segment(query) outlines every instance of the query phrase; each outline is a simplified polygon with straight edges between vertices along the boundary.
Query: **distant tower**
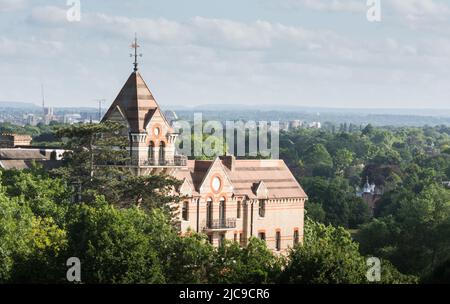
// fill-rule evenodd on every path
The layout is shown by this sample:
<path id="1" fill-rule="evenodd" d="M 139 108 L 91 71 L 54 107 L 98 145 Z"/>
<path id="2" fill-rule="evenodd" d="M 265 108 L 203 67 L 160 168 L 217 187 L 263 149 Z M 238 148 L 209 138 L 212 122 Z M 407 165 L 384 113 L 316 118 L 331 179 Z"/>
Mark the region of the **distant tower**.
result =
<path id="1" fill-rule="evenodd" d="M 96 100 L 98 103 L 98 121 L 101 121 L 103 116 L 102 113 L 102 106 L 103 102 L 107 101 L 104 99 L 98 99 Z"/>
<path id="2" fill-rule="evenodd" d="M 47 114 L 45 112 L 45 99 L 44 90 L 44 86 L 41 82 L 41 91 L 42 103 L 42 107 L 43 115 Z"/>

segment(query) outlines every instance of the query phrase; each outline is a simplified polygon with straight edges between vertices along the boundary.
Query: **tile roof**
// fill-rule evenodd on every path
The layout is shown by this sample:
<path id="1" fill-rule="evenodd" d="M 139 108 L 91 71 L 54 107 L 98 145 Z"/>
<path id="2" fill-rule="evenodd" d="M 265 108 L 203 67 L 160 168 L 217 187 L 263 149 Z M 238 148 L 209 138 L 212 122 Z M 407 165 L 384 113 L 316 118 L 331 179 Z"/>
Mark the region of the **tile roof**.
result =
<path id="1" fill-rule="evenodd" d="M 235 160 L 233 170 L 226 166 L 224 162 L 224 173 L 228 175 L 233 185 L 235 195 L 245 195 L 251 198 L 256 198 L 256 190 L 261 182 L 263 182 L 268 191 L 268 198 L 272 199 L 285 198 L 307 198 L 306 194 L 289 169 L 286 165 L 283 160 Z M 194 187 L 194 193 L 198 195 L 199 188 L 201 183 L 213 161 L 203 161 L 189 160 L 186 168 L 178 170 L 173 176 L 181 180 L 187 179 Z"/>
<path id="2" fill-rule="evenodd" d="M 115 110 L 118 107 L 125 117 L 129 124 L 131 132 L 139 133 L 145 131 L 146 125 L 157 110 L 159 110 L 159 106 L 150 90 L 139 72 L 133 72 L 130 76 L 105 115 L 102 121 L 105 121 Z M 163 113 L 160 114 L 164 117 Z"/>
<path id="3" fill-rule="evenodd" d="M 3 160 L 50 160 L 52 151 L 48 149 L 30 149 L 10 148 L 6 148 L 4 149 L 0 149 L 0 159 Z"/>

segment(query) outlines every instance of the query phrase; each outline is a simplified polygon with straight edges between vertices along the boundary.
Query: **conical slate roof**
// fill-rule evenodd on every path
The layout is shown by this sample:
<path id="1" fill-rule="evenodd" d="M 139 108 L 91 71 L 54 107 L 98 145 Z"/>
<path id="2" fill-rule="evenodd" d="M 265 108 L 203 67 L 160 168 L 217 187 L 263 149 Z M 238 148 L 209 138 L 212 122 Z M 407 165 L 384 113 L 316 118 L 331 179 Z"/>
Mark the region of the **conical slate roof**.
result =
<path id="1" fill-rule="evenodd" d="M 153 95 L 143 79 L 140 73 L 137 71 L 132 73 L 116 98 L 104 116 L 102 121 L 107 120 L 110 115 L 118 108 L 125 117 L 130 127 L 130 132 L 140 133 L 145 131 L 145 126 L 155 112 L 159 107 Z"/>

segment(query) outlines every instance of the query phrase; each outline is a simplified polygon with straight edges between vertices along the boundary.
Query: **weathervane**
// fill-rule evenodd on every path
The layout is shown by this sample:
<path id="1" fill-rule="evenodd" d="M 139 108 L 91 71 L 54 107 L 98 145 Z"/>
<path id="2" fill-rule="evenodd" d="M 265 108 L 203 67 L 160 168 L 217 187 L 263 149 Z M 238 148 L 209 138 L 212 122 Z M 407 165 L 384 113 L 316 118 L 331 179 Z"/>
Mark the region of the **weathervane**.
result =
<path id="1" fill-rule="evenodd" d="M 134 70 L 135 72 L 138 71 L 138 57 L 142 57 L 143 56 L 142 54 L 138 54 L 137 50 L 140 46 L 137 42 L 137 36 L 135 33 L 135 37 L 134 42 L 131 46 L 134 50 L 134 54 L 130 54 L 130 57 L 133 57 L 134 55 L 135 60 L 133 64 L 134 66 Z"/>

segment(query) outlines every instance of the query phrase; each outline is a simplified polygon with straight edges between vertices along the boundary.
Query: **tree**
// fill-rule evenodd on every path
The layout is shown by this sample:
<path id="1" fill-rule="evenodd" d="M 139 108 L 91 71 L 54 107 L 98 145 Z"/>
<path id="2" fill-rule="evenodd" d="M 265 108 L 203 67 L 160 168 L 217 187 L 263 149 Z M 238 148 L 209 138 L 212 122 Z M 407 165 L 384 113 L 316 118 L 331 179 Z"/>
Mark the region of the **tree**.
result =
<path id="1" fill-rule="evenodd" d="M 18 283 L 50 283 L 48 282 L 58 283 L 65 282 L 65 261 L 67 257 L 67 235 L 65 230 L 58 227 L 58 226 L 51 217 L 47 218 L 33 217 L 30 229 L 27 234 L 23 236 L 27 241 L 27 251 L 15 256 L 14 261 L 14 266 L 11 278 L 11 282 Z"/>
<path id="2" fill-rule="evenodd" d="M 125 148 L 128 144 L 128 140 L 124 134 L 124 125 L 110 121 L 99 124 L 77 125 L 59 129 L 58 136 L 65 140 L 68 151 L 64 157 L 65 166 L 53 171 L 56 176 L 60 176 L 67 180 L 77 189 L 82 188 L 78 193 L 81 197 L 81 201 L 88 202 L 93 201 L 97 195 L 103 195 L 109 203 L 122 207 L 138 206 L 148 209 L 156 207 L 162 208 L 172 215 L 177 212 L 177 208 L 170 208 L 169 203 L 178 201 L 179 197 L 173 194 L 174 190 L 180 185 L 180 181 L 165 175 L 136 176 L 129 171 L 119 168 L 129 162 L 129 153 Z"/>
<path id="3" fill-rule="evenodd" d="M 356 238 L 360 241 L 363 253 L 374 254 L 389 259 L 401 272 L 424 276 L 431 272 L 441 262 L 449 258 L 450 246 L 448 235 L 450 235 L 450 191 L 438 185 L 429 185 L 417 194 L 408 196 L 394 196 L 391 204 L 396 208 L 390 208 L 392 214 L 381 217 L 369 224 L 363 226 Z"/>
<path id="4" fill-rule="evenodd" d="M 321 204 L 320 203 L 316 203 L 312 201 L 308 201 L 305 205 L 306 215 L 313 220 L 322 223 L 324 223 L 326 218 L 326 213 Z"/>
<path id="5" fill-rule="evenodd" d="M 304 243 L 297 246 L 289 252 L 287 264 L 282 275 L 282 283 L 307 284 L 344 284 L 365 283 L 365 272 L 366 274 L 365 260 L 359 253 L 357 244 L 353 242 L 349 233 L 342 228 L 336 228 L 317 223 L 307 219 L 305 222 L 305 228 Z"/>
<path id="6" fill-rule="evenodd" d="M 366 276 L 367 271 L 366 260 L 359 252 L 357 243 L 353 241 L 349 233 L 341 227 L 337 228 L 320 224 L 309 219 L 305 220 L 305 234 L 303 243 L 290 250 L 285 268 L 281 276 L 282 283 L 307 284 L 368 284 Z M 417 278 L 413 276 L 408 276 L 401 273 L 388 261 L 381 260 L 381 284 L 408 283 L 417 283 Z"/>
<path id="7" fill-rule="evenodd" d="M 209 282 L 213 260 L 215 250 L 208 240 L 205 234 L 190 233 L 182 237 L 177 236 L 169 239 L 160 240 L 165 244 L 158 248 L 166 279 L 166 282 L 174 284 L 204 284 Z"/>
<path id="8" fill-rule="evenodd" d="M 354 155 L 352 152 L 346 149 L 341 149 L 336 152 L 336 154 L 333 159 L 336 175 L 343 176 L 344 172 L 344 170 L 350 166 L 352 164 Z"/>
<path id="9" fill-rule="evenodd" d="M 69 237 L 69 252 L 80 259 L 83 266 L 82 279 L 83 283 L 163 283 L 165 280 L 156 248 L 152 243 L 153 235 L 148 233 L 152 230 L 152 225 L 160 225 L 161 218 L 154 209 L 150 214 L 136 208 L 119 209 L 109 204 L 101 197 L 97 197 L 94 206 L 89 206 L 85 204 L 75 205 L 71 211 L 71 216 L 68 227 Z M 161 242 L 157 246 L 165 246 Z"/>
<path id="10" fill-rule="evenodd" d="M 317 204 L 319 204 L 325 213 L 324 223 L 339 226 L 355 228 L 369 219 L 369 210 L 367 206 L 360 198 L 356 197 L 355 191 L 344 178 L 337 177 L 330 180 L 320 177 L 315 177 L 313 178 L 305 178 L 301 180 L 303 186 L 311 201 Z M 320 210 L 315 210 L 319 212 L 317 215 L 321 215 L 320 214 Z"/>
<path id="11" fill-rule="evenodd" d="M 215 283 L 228 284 L 232 283 L 237 284 L 265 284 L 277 282 L 277 278 L 281 271 L 281 260 L 272 253 L 267 247 L 264 241 L 252 237 L 246 247 L 241 248 L 238 243 L 232 242 L 226 242 L 223 246 L 219 247 L 213 260 L 212 270 L 210 274 L 210 282 Z"/>
<path id="12" fill-rule="evenodd" d="M 315 144 L 306 150 L 302 158 L 304 164 L 307 170 L 308 174 L 324 176 L 329 176 L 333 166 L 333 160 L 331 156 L 323 144 Z"/>

